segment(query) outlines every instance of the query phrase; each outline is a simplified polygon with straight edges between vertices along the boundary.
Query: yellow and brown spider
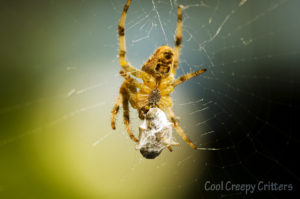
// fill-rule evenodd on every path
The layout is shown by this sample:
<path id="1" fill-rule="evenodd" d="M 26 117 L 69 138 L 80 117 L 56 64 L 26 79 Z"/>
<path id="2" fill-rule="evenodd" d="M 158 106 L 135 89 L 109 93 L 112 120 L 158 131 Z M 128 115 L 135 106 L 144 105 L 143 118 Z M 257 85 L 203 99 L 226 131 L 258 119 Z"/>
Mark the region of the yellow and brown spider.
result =
<path id="1" fill-rule="evenodd" d="M 126 16 L 131 0 L 128 0 L 123 10 L 120 20 L 118 28 L 120 50 L 119 54 L 120 64 L 123 69 L 119 72 L 125 79 L 120 88 L 120 93 L 112 111 L 111 125 L 114 130 L 115 126 L 116 117 L 121 105 L 123 106 L 123 110 L 124 124 L 129 135 L 133 141 L 138 142 L 138 139 L 133 134 L 130 128 L 129 111 L 129 102 L 133 108 L 138 110 L 139 116 L 140 119 L 144 119 L 148 110 L 155 107 L 159 108 L 168 115 L 169 120 L 173 123 L 174 127 L 179 134 L 193 149 L 197 149 L 197 148 L 186 135 L 181 127 L 180 128 L 179 122 L 172 109 L 173 104 L 170 95 L 178 85 L 206 71 L 206 69 L 202 69 L 182 76 L 176 79 L 175 78 L 176 71 L 178 67 L 180 51 L 182 39 L 182 15 L 181 6 L 178 6 L 177 13 L 177 26 L 175 44 L 174 50 L 168 46 L 162 46 L 158 48 L 150 58 L 146 61 L 141 70 L 132 67 L 126 60 L 125 28 L 124 27 Z M 131 76 L 142 79 L 143 83 L 139 82 Z M 168 147 L 170 151 L 172 151 L 172 147 Z"/>

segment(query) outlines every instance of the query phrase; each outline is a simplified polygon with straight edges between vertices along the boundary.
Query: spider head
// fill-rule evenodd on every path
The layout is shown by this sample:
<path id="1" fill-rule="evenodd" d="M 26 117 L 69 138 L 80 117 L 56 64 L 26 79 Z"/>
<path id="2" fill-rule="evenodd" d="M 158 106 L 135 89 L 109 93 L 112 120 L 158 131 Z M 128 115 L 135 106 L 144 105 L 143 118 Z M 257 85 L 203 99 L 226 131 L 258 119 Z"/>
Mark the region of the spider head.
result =
<path id="1" fill-rule="evenodd" d="M 157 58 L 158 56 L 157 62 L 155 68 L 155 72 L 157 76 L 168 76 L 171 69 L 173 63 L 174 53 L 173 49 L 171 47 L 167 46 L 161 46 L 157 51 Z"/>

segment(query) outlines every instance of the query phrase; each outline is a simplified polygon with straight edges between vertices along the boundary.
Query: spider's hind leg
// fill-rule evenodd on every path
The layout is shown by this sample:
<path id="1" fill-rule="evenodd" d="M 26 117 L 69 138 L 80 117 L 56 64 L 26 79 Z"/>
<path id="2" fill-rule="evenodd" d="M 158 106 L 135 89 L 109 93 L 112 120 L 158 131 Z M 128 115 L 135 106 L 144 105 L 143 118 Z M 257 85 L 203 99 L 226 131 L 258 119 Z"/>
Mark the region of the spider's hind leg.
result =
<path id="1" fill-rule="evenodd" d="M 183 130 L 179 124 L 179 122 L 171 108 L 169 108 L 166 112 L 166 113 L 168 117 L 172 122 L 174 125 L 174 127 L 179 135 L 194 149 L 198 149 L 197 148 L 186 135 Z"/>
<path id="2" fill-rule="evenodd" d="M 200 69 L 200 70 L 184 75 L 175 80 L 172 85 L 174 86 L 172 87 L 175 87 L 194 77 L 195 77 L 205 72 L 208 69 Z"/>
<path id="3" fill-rule="evenodd" d="M 125 80 L 120 89 L 120 93 L 116 102 L 112 110 L 112 114 L 111 125 L 113 129 L 115 129 L 115 125 L 116 117 L 119 111 L 121 105 L 122 103 L 123 109 L 123 114 L 124 124 L 126 128 L 126 130 L 129 136 L 134 142 L 138 142 L 138 140 L 133 134 L 130 128 L 129 111 L 129 91 L 127 90 L 127 86 L 128 82 L 126 81 Z"/>
<path id="4" fill-rule="evenodd" d="M 115 125 L 116 119 L 116 117 L 119 111 L 121 103 L 122 103 L 122 96 L 123 95 L 119 94 L 118 98 L 111 112 L 112 113 L 111 124 L 112 129 L 116 130 L 114 129 L 116 129 Z"/>
<path id="5" fill-rule="evenodd" d="M 123 118 L 125 127 L 127 132 L 129 136 L 134 142 L 138 142 L 138 140 L 133 134 L 130 127 L 129 110 L 129 91 L 127 89 L 127 82 L 125 81 L 122 85 L 120 89 L 120 92 L 122 96 L 123 114 Z"/>

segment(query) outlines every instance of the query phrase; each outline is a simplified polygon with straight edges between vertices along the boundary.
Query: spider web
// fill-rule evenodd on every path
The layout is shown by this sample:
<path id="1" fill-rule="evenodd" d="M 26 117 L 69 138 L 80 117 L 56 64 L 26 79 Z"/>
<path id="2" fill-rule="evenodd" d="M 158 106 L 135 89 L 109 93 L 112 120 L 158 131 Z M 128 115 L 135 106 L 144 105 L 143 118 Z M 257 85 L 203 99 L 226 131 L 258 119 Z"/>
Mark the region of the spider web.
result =
<path id="1" fill-rule="evenodd" d="M 140 67 L 159 46 L 166 45 L 173 46 L 176 27 L 177 5 L 183 4 L 183 43 L 177 77 L 202 68 L 208 68 L 206 73 L 179 86 L 173 94 L 174 112 L 180 119 L 183 129 L 196 145 L 207 148 L 221 148 L 217 151 L 193 151 L 179 136 L 175 135 L 180 145 L 171 153 L 165 151 L 155 160 L 144 160 L 128 137 L 122 124 L 122 113 L 118 116 L 116 133 L 110 129 L 110 112 L 123 79 L 118 74 L 120 69 L 118 57 L 118 41 L 116 28 L 125 2 L 113 0 L 108 2 L 79 1 L 70 3 L 66 1 L 28 2 L 26 7 L 6 0 L 1 7 L 3 24 L 6 31 L 0 39 L 7 49 L 1 50 L 5 67 L 1 68 L 1 97 L 0 118 L 1 128 L 0 143 L 1 161 L 0 196 L 7 197 L 44 197 L 46 192 L 49 198 L 100 197 L 118 198 L 122 197 L 143 198 L 249 198 L 262 196 L 272 198 L 288 197 L 296 193 L 299 182 L 295 151 L 300 139 L 296 133 L 296 113 L 299 109 L 298 100 L 299 48 L 299 2 L 292 0 L 235 0 L 185 1 L 169 0 L 133 1 L 129 9 L 125 27 L 126 31 L 127 59 L 134 67 Z M 256 184 L 260 181 L 293 185 L 293 191 L 259 191 L 246 195 L 244 191 L 205 190 L 206 181 L 216 184 L 230 181 L 234 184 Z M 135 110 L 131 109 L 131 127 L 137 136 L 139 122 Z M 23 165 L 21 170 L 18 165 Z"/>

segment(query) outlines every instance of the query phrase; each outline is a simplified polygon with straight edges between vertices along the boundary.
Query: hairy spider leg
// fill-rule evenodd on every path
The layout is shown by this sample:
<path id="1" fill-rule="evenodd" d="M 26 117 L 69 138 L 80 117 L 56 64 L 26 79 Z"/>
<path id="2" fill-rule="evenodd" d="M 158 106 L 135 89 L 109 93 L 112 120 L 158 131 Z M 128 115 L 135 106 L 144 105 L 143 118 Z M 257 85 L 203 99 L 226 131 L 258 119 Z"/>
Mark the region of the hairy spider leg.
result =
<path id="1" fill-rule="evenodd" d="M 145 72 L 142 71 L 132 66 L 128 63 L 126 61 L 126 50 L 125 31 L 125 26 L 124 28 L 127 13 L 131 0 L 128 0 L 124 7 L 120 20 L 118 27 L 119 43 L 120 49 L 119 54 L 120 64 L 122 68 L 125 72 L 128 72 L 134 76 L 138 78 L 141 78 L 146 75 Z"/>
<path id="2" fill-rule="evenodd" d="M 208 69 L 200 69 L 200 70 L 184 75 L 175 80 L 172 84 L 172 85 L 174 88 L 179 85 L 190 79 L 199 75 L 205 72 Z"/>
<path id="3" fill-rule="evenodd" d="M 119 111 L 122 101 L 122 96 L 119 92 L 119 95 L 117 101 L 116 101 L 114 106 L 111 112 L 112 114 L 111 121 L 111 125 L 112 129 L 116 130 L 114 129 L 116 129 L 115 125 L 116 117 Z"/>
<path id="4" fill-rule="evenodd" d="M 119 111 L 121 103 L 123 106 L 123 114 L 124 124 L 126 128 L 126 130 L 129 136 L 133 141 L 138 142 L 138 140 L 133 134 L 131 130 L 129 125 L 130 123 L 129 116 L 128 97 L 128 92 L 126 88 L 126 80 L 122 85 L 120 89 L 120 93 L 116 102 L 111 112 L 112 114 L 111 123 L 112 129 L 116 129 L 115 125 L 116 117 Z"/>
<path id="5" fill-rule="evenodd" d="M 126 47 L 125 34 L 125 30 L 124 26 L 125 24 L 126 16 L 131 0 L 128 0 L 124 7 L 120 20 L 118 27 L 119 43 L 120 49 L 119 54 L 120 64 L 122 68 L 125 72 L 128 72 L 136 77 L 141 78 L 142 78 L 144 72 L 141 71 L 133 67 L 128 63 L 126 61 Z M 128 88 L 129 81 L 125 80 L 122 85 L 120 89 L 120 93 L 117 101 L 112 111 L 112 119 L 111 124 L 113 129 L 115 129 L 115 124 L 116 116 L 119 110 L 121 102 L 123 106 L 123 114 L 124 124 L 126 128 L 128 134 L 133 141 L 138 142 L 138 140 L 133 134 L 130 128 L 129 111 L 129 99 L 130 95 L 127 86 Z"/>
<path id="6" fill-rule="evenodd" d="M 173 65 L 172 74 L 175 76 L 176 71 L 178 67 L 179 58 L 180 54 L 182 39 L 182 16 L 181 7 L 179 4 L 177 11 L 177 24 L 175 40 L 174 53 L 174 61 Z"/>
<path id="7" fill-rule="evenodd" d="M 175 114 L 170 107 L 166 112 L 167 115 L 169 119 L 174 125 L 174 127 L 178 134 L 194 149 L 198 149 L 197 148 L 186 135 L 180 125 L 178 119 L 177 119 Z"/>
<path id="8" fill-rule="evenodd" d="M 144 91 L 148 91 L 146 92 L 148 93 L 152 91 L 148 86 L 143 84 L 139 82 L 135 79 L 132 77 L 127 73 L 122 70 L 121 69 L 120 74 L 123 78 L 124 76 L 125 81 L 126 79 L 128 83 L 127 86 L 127 87 L 131 88 L 130 87 L 138 88 Z M 136 90 L 132 89 L 130 90 L 134 90 L 134 91 Z"/>
<path id="9" fill-rule="evenodd" d="M 122 75 L 125 79 L 125 80 L 121 86 L 120 91 L 117 101 L 114 106 L 112 112 L 112 116 L 111 125 L 114 130 L 115 128 L 115 120 L 121 104 L 122 102 L 123 108 L 123 116 L 124 124 L 126 128 L 126 130 L 129 136 L 134 142 L 138 142 L 138 140 L 133 134 L 130 127 L 129 108 L 129 100 L 131 105 L 135 108 L 137 107 L 136 102 L 136 88 L 139 88 L 143 85 L 137 81 L 129 76 L 128 74 L 123 71 L 120 71 L 121 77 Z"/>
<path id="10" fill-rule="evenodd" d="M 112 114 L 111 123 L 112 129 L 116 129 L 115 125 L 116 117 L 119 111 L 120 107 L 122 103 L 122 96 L 121 92 L 120 92 L 117 100 L 111 112 Z M 122 86 L 124 87 L 128 87 L 127 86 L 130 82 L 134 88 L 135 87 L 139 88 L 141 87 L 141 83 L 132 78 L 126 73 L 124 71 L 120 71 L 121 76 L 122 76 L 126 79 L 124 80 L 128 80 L 127 82 L 123 82 Z"/>
<path id="11" fill-rule="evenodd" d="M 134 142 L 138 142 L 138 140 L 133 134 L 130 127 L 129 109 L 129 93 L 127 89 L 127 81 L 125 81 L 122 85 L 120 89 L 120 92 L 122 96 L 123 114 L 123 118 L 125 127 L 127 132 L 129 136 Z"/>

